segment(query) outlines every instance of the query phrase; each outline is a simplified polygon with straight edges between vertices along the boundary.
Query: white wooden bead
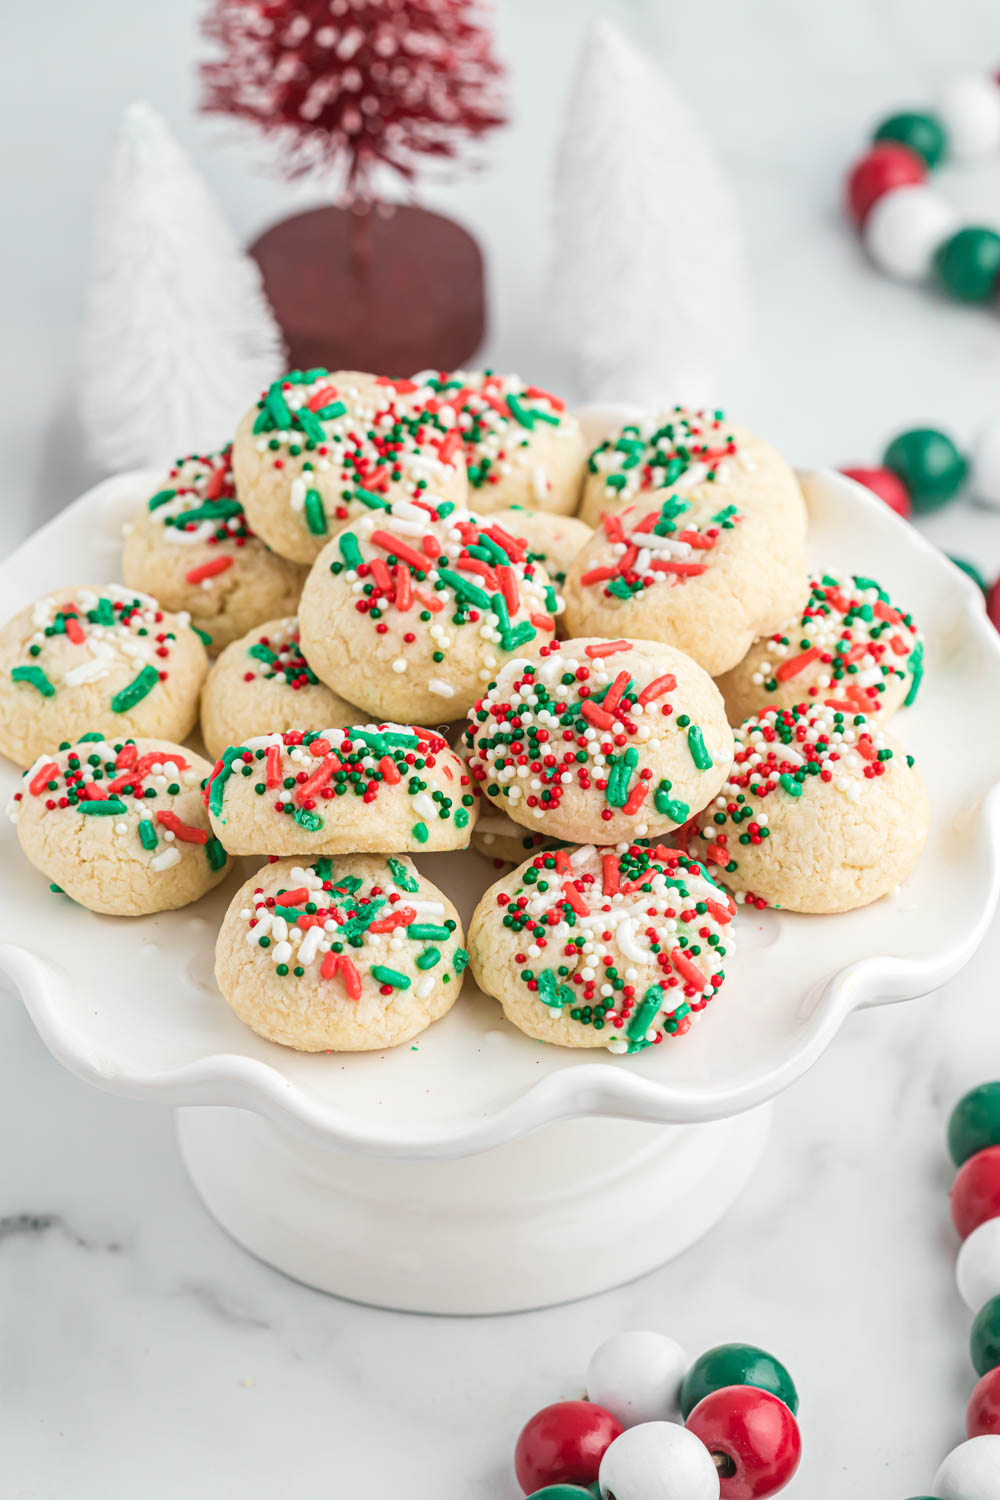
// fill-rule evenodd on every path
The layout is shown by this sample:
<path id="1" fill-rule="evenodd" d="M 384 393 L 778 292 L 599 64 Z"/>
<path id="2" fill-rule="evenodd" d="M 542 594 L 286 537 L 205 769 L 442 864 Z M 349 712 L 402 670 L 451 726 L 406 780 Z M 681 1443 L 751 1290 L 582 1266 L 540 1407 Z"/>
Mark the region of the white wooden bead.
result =
<path id="1" fill-rule="evenodd" d="M 1000 1217 L 983 1223 L 965 1240 L 959 1253 L 956 1268 L 956 1278 L 959 1292 L 967 1307 L 974 1313 L 978 1313 L 989 1300 L 1000 1293 Z"/>
<path id="2" fill-rule="evenodd" d="M 720 1482 L 713 1459 L 700 1439 L 677 1423 L 653 1422 L 632 1427 L 621 1434 L 607 1449 L 600 1466 L 599 1485 L 602 1500 L 661 1500 L 720 1500 Z"/>
<path id="3" fill-rule="evenodd" d="M 680 1385 L 689 1362 L 681 1346 L 668 1336 L 652 1331 L 631 1331 L 612 1336 L 595 1351 L 587 1367 L 586 1388 L 589 1399 L 612 1413 L 626 1427 L 678 1417 Z"/>
<path id="4" fill-rule="evenodd" d="M 871 209 L 864 223 L 863 240 L 868 253 L 879 268 L 893 276 L 906 281 L 920 281 L 929 275 L 933 254 L 941 244 L 959 228 L 959 216 L 947 201 L 931 186 L 921 184 L 902 187 L 884 194 Z"/>
<path id="5" fill-rule="evenodd" d="M 1000 150 L 1000 86 L 988 75 L 970 74 L 955 78 L 944 90 L 939 99 L 938 112 L 946 131 L 948 156 L 958 160 L 969 160 L 987 156 Z"/>
<path id="6" fill-rule="evenodd" d="M 933 1487 L 934 1494 L 941 1500 L 1000 1500 L 1000 1435 L 984 1435 L 967 1441 L 952 1451 L 945 1460 L 938 1472 Z"/>
<path id="7" fill-rule="evenodd" d="M 981 431 L 976 441 L 972 458 L 972 490 L 977 499 L 992 508 L 1000 509 L 1000 418 L 996 418 Z"/>

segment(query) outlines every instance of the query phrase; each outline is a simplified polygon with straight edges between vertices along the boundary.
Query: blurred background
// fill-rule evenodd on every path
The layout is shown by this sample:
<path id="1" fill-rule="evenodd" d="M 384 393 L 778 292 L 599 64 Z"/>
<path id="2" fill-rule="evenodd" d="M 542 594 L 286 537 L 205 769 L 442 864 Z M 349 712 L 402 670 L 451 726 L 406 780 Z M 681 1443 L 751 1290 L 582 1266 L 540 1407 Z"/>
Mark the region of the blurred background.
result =
<path id="1" fill-rule="evenodd" d="M 869 265 L 842 210 L 842 177 L 876 121 L 893 108 L 922 104 L 957 73 L 993 70 L 1000 56 L 996 6 L 988 0 L 962 0 L 943 11 L 937 0 L 843 0 L 833 8 L 782 0 L 718 0 L 709 8 L 665 0 L 498 0 L 498 50 L 508 66 L 511 121 L 483 142 L 484 171 L 420 189 L 421 202 L 451 214 L 475 233 L 487 258 L 490 326 L 484 360 L 572 394 L 571 367 L 548 331 L 545 314 L 553 161 L 576 58 L 591 20 L 608 16 L 662 69 L 717 150 L 737 202 L 749 260 L 753 309 L 753 344 L 724 378 L 726 407 L 802 463 L 870 463 L 897 429 L 927 423 L 950 428 L 962 444 L 1000 407 L 1000 324 L 994 314 L 893 282 Z M 242 242 L 299 207 L 328 200 L 321 177 L 291 185 L 279 175 L 273 150 L 247 126 L 198 113 L 197 64 L 215 51 L 198 32 L 204 0 L 176 0 L 167 8 L 140 0 L 50 0 L 45 6 L 9 5 L 0 74 L 0 103 L 6 140 L 4 236 L 0 251 L 5 398 L 0 416 L 7 485 L 0 516 L 0 539 L 9 544 L 100 476 L 82 453 L 76 416 L 77 375 L 95 196 L 107 169 L 121 110 L 140 96 L 156 106 L 209 183 Z M 957 206 L 985 222 L 1000 199 L 1000 159 L 940 172 L 941 185 Z M 990 578 L 1000 563 L 1000 545 L 977 527 L 974 544 Z M 594 202 L 593 233 L 605 232 L 600 202 Z"/>

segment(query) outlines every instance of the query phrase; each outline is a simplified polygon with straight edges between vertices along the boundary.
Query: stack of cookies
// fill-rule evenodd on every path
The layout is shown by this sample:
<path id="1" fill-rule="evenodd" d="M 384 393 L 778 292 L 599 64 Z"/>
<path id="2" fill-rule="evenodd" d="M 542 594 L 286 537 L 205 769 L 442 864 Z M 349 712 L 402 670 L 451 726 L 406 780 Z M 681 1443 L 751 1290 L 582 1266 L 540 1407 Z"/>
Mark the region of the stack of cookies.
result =
<path id="1" fill-rule="evenodd" d="M 177 908 L 204 896 L 242 858 L 257 865 L 232 900 L 217 941 L 219 990 L 241 1019 L 270 1040 L 309 1052 L 381 1049 L 412 1039 L 458 1001 L 466 968 L 522 1031 L 545 1042 L 632 1054 L 686 1034 L 723 985 L 742 905 L 837 914 L 880 899 L 913 871 L 927 834 L 927 799 L 911 758 L 885 731 L 885 720 L 915 697 L 923 671 L 923 641 L 911 617 L 868 575 L 806 569 L 806 509 L 795 475 L 774 448 L 717 412 L 662 411 L 625 425 L 591 452 L 560 399 L 515 377 L 487 372 L 426 372 L 407 380 L 317 369 L 291 372 L 262 393 L 220 451 L 179 458 L 125 530 L 122 583 L 57 587 L 0 630 L 0 751 L 27 769 L 11 807 L 24 853 L 55 889 L 97 912 L 134 916 Z M 481 863 L 485 888 L 466 936 L 456 909 L 413 859 L 472 846 L 494 863 Z"/>

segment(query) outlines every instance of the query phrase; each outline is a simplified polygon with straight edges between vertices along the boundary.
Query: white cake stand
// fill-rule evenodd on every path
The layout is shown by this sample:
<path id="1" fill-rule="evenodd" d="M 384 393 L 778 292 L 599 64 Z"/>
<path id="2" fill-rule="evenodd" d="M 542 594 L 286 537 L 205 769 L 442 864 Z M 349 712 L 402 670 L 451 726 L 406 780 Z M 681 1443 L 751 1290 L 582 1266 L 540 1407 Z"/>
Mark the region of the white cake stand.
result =
<path id="1" fill-rule="evenodd" d="M 761 1157 L 771 1100 L 815 1063 L 854 1009 L 926 994 L 954 976 L 977 947 L 996 908 L 1000 876 L 1000 645 L 975 587 L 915 530 L 841 475 L 803 475 L 811 516 L 809 551 L 816 564 L 870 572 L 917 612 L 927 637 L 928 674 L 919 701 L 892 726 L 916 755 L 933 803 L 932 835 L 920 867 L 905 889 L 865 910 L 836 918 L 740 911 L 736 954 L 724 991 L 687 1038 L 634 1057 L 567 1051 L 532 1042 L 502 1020 L 499 1006 L 467 983 L 457 1006 L 412 1045 L 382 1054 L 303 1056 L 263 1041 L 234 1019 L 212 979 L 214 935 L 237 880 L 193 908 L 135 921 L 98 917 L 53 894 L 21 857 L 12 828 L 0 832 L 1 961 L 49 1048 L 75 1075 L 112 1093 L 176 1105 L 182 1157 L 208 1209 L 241 1244 L 278 1268 L 325 1291 L 397 1308 L 456 1313 L 499 1312 L 548 1304 L 605 1289 L 662 1263 L 701 1236 L 733 1202 Z M 5 613 L 62 584 L 118 577 L 119 526 L 156 477 L 131 475 L 99 485 L 28 541 L 0 570 Z M 496 870 L 472 852 L 417 861 L 467 915 Z"/>

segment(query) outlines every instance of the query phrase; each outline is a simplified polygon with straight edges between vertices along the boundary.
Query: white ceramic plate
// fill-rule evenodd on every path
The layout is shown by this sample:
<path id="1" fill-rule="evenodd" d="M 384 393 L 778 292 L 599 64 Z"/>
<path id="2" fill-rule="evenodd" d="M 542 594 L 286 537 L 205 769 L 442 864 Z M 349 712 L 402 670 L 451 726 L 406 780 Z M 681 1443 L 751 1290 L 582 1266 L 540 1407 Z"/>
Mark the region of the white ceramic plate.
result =
<path id="1" fill-rule="evenodd" d="M 79 1077 L 115 1093 L 176 1104 L 227 1104 L 252 1109 L 314 1141 L 361 1153 L 418 1157 L 457 1156 L 487 1149 L 560 1117 L 599 1113 L 667 1123 L 724 1118 L 762 1103 L 800 1076 L 820 1055 L 851 1011 L 863 1005 L 916 997 L 950 979 L 973 954 L 997 905 L 1000 838 L 1000 645 L 975 587 L 916 531 L 851 481 L 829 472 L 802 476 L 812 518 L 808 553 L 815 564 L 869 572 L 917 615 L 927 638 L 927 673 L 918 703 L 894 720 L 893 730 L 915 754 L 932 799 L 932 831 L 921 865 L 905 889 L 865 910 L 834 918 L 740 911 L 736 954 L 724 990 L 688 1037 L 631 1058 L 564 1050 L 531 1041 L 504 1021 L 497 1003 L 477 992 L 470 978 L 453 1012 L 410 1045 L 383 1054 L 303 1056 L 261 1040 L 234 1019 L 212 980 L 214 935 L 238 879 L 192 909 L 132 921 L 96 916 L 49 892 L 45 880 L 22 859 L 12 827 L 0 831 L 1 968 L 13 979 L 50 1050 Z M 0 568 L 0 595 L 5 616 L 50 588 L 118 578 L 120 524 L 157 478 L 131 474 L 96 487 L 35 535 Z M 469 917 L 479 894 L 498 872 L 473 852 L 417 861 Z M 0 777 L 5 798 L 17 777 L 5 764 Z"/>

